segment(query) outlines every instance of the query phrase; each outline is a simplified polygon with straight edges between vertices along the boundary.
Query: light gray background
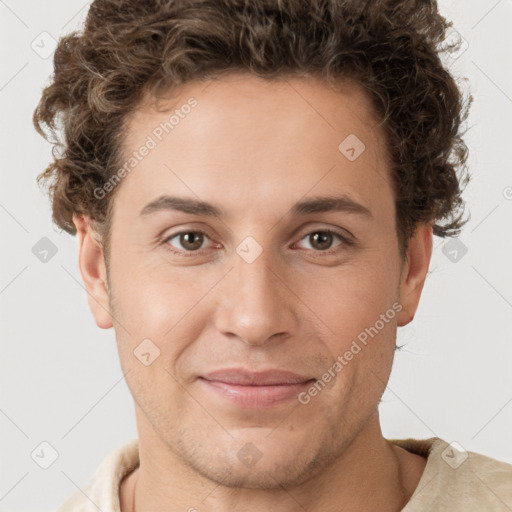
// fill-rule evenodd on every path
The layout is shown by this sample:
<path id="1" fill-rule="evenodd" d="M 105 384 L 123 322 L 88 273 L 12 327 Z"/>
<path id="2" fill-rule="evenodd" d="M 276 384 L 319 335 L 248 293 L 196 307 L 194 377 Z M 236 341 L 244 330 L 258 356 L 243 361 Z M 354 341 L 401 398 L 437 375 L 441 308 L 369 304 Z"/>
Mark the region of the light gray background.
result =
<path id="1" fill-rule="evenodd" d="M 0 0 L 2 71 L 0 77 L 1 126 L 2 142 L 0 208 L 2 251 L 0 286 L 2 347 L 1 368 L 2 402 L 0 412 L 2 439 L 0 495 L 0 511 L 52 511 L 88 480 L 106 454 L 136 435 L 133 404 L 118 362 L 113 330 L 98 329 L 88 308 L 77 265 L 77 241 L 52 227 L 49 203 L 34 181 L 50 160 L 50 147 L 32 128 L 31 117 L 42 89 L 52 71 L 52 57 L 42 58 L 31 46 L 41 53 L 51 49 L 48 33 L 56 39 L 81 25 L 89 5 L 78 0 L 28 1 Z M 439 2 L 442 10 L 470 45 L 451 67 L 457 76 L 467 77 L 475 99 L 467 136 L 473 178 L 464 195 L 472 218 L 459 239 L 469 250 L 454 263 L 442 251 L 445 242 L 435 237 L 435 251 L 418 312 L 412 324 L 400 330 L 398 342 L 407 346 L 397 353 L 393 372 L 380 409 L 386 438 L 437 436 L 460 443 L 463 447 L 512 463 L 512 190 L 511 157 L 512 78 L 510 52 L 512 45 L 512 0 Z M 30 455 L 45 440 L 57 450 L 59 457 L 47 470 L 39 467 Z M 45 264 L 32 253 L 32 248 L 42 237 L 49 237 L 59 252 Z"/>

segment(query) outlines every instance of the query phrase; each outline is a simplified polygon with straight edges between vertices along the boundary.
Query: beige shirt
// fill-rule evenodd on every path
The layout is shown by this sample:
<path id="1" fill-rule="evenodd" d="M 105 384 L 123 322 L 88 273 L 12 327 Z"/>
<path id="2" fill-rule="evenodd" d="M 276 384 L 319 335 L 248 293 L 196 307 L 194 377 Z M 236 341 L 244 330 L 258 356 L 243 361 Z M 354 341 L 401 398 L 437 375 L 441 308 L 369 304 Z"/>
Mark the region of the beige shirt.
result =
<path id="1" fill-rule="evenodd" d="M 444 440 L 435 438 L 420 440 L 413 439 L 389 440 L 393 443 L 411 452 L 428 458 L 423 474 L 410 500 L 401 512 L 435 512 L 439 511 L 490 512 L 512 512 L 512 465 L 494 459 L 477 453 L 462 451 L 462 447 L 453 447 Z M 122 445 L 105 457 L 94 474 L 82 489 L 75 492 L 56 512 L 120 512 L 119 485 L 124 476 L 136 468 L 139 464 L 138 449 L 138 440 L 134 439 Z"/>

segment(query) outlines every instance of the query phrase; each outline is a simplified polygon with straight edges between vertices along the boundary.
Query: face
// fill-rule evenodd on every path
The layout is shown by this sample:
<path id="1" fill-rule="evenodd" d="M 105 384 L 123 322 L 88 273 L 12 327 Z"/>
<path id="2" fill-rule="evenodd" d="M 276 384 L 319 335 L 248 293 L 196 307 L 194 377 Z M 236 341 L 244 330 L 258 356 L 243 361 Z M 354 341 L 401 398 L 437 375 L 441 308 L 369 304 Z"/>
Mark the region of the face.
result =
<path id="1" fill-rule="evenodd" d="M 187 84 L 166 101 L 167 111 L 156 110 L 149 98 L 127 122 L 124 150 L 127 160 L 135 154 L 137 160 L 116 189 L 111 228 L 108 288 L 101 288 L 103 269 L 98 272 L 93 291 L 97 300 L 90 303 L 99 327 L 114 326 L 123 372 L 135 402 L 139 441 L 161 461 L 177 460 L 192 471 L 227 486 L 271 487 L 301 483 L 337 459 L 353 440 L 368 435 L 391 369 L 397 327 L 410 321 L 416 309 L 429 258 L 429 230 L 420 230 L 411 242 L 408 261 L 401 266 L 395 222 L 395 206 L 384 133 L 372 113 L 370 101 L 359 86 L 346 82 L 336 91 L 314 78 L 292 78 L 273 83 L 246 74 L 231 74 L 215 82 Z M 291 371 L 297 378 L 260 374 L 262 381 L 243 381 L 243 372 L 212 376 L 214 371 Z M 165 124 L 177 108 L 172 127 Z"/>

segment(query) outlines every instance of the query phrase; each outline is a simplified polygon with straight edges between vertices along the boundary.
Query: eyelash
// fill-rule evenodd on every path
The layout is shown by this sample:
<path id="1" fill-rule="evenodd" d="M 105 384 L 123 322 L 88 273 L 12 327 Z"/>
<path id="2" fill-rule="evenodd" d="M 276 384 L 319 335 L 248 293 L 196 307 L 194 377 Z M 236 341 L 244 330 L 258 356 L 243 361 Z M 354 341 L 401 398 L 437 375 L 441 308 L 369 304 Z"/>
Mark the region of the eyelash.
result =
<path id="1" fill-rule="evenodd" d="M 331 255 L 337 253 L 340 246 L 351 247 L 354 243 L 346 237 L 337 231 L 327 228 L 319 229 L 313 230 L 305 234 L 300 240 L 301 240 L 315 233 L 328 233 L 337 236 L 343 242 L 334 248 L 323 251 L 313 251 L 316 256 L 322 257 Z M 187 233 L 200 233 L 209 238 L 208 234 L 204 231 L 199 229 L 193 230 L 186 230 L 175 233 L 165 238 L 162 242 L 166 249 L 175 254 L 186 257 L 190 257 L 195 256 L 201 253 L 202 249 L 194 251 L 183 251 L 177 250 L 171 246 L 168 242 L 177 236 Z"/>

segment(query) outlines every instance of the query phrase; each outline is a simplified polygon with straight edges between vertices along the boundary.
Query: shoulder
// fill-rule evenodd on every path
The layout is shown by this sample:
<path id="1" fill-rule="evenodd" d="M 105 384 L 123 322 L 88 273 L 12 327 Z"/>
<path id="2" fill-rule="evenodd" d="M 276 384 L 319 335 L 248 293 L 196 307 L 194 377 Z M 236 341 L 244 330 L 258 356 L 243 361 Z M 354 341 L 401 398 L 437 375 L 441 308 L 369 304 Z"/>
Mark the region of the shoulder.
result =
<path id="1" fill-rule="evenodd" d="M 138 447 L 138 439 L 133 439 L 116 448 L 103 459 L 95 472 L 84 485 L 80 488 L 54 512 L 96 512 L 100 510 L 104 512 L 120 512 L 119 497 L 119 487 L 121 480 L 139 464 Z"/>
<path id="2" fill-rule="evenodd" d="M 416 512 L 421 510 L 452 511 L 462 511 L 469 512 L 479 510 L 512 511 L 512 465 L 482 454 L 465 450 L 459 443 L 449 443 L 439 437 L 421 440 L 410 439 L 390 441 L 410 451 L 427 457 L 427 464 L 418 485 L 403 512 Z"/>

